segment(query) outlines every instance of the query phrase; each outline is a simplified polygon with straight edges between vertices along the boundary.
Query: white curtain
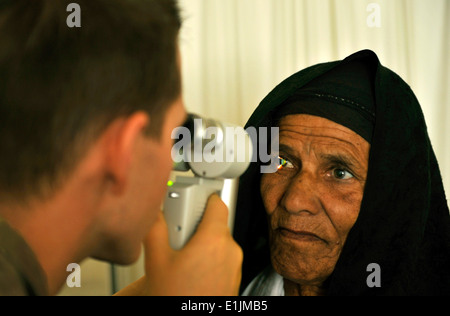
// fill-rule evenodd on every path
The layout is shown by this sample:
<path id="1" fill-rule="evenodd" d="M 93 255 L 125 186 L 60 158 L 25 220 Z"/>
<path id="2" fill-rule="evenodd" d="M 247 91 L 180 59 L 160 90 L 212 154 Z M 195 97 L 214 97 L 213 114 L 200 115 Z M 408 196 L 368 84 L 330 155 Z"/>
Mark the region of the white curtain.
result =
<path id="1" fill-rule="evenodd" d="M 440 164 L 447 192 L 450 197 L 450 101 L 449 78 L 450 0 L 246 0 L 180 0 L 184 21 L 180 42 L 183 56 L 184 94 L 187 109 L 205 116 L 243 125 L 263 98 L 280 82 L 295 72 L 317 63 L 343 59 L 355 52 L 366 48 L 375 51 L 384 65 L 396 72 L 410 85 L 421 103 L 427 122 L 430 136 Z"/>

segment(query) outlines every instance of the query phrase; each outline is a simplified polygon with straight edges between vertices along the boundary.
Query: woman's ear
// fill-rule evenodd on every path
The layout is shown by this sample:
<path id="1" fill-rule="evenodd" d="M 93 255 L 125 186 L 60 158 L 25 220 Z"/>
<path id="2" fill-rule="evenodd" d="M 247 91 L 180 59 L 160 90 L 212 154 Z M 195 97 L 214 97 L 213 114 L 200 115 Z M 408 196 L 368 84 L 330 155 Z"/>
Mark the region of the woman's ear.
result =
<path id="1" fill-rule="evenodd" d="M 144 112 L 137 112 L 126 118 L 120 118 L 111 123 L 104 136 L 106 137 L 106 153 L 105 160 L 108 177 L 112 185 L 112 192 L 115 194 L 121 194 L 124 192 L 127 185 L 132 162 L 136 153 L 137 148 L 136 147 L 140 138 L 143 137 L 150 121 L 150 118 L 148 114 Z"/>

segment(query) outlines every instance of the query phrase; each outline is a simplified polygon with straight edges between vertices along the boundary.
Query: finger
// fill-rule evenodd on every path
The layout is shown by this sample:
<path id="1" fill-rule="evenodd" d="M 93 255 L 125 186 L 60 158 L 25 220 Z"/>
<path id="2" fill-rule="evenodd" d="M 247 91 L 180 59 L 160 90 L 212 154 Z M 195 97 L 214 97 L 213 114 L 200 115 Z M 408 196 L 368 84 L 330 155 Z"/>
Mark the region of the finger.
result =
<path id="1" fill-rule="evenodd" d="M 148 233 L 143 242 L 144 246 L 144 250 L 146 257 L 153 257 L 158 255 L 162 253 L 165 253 L 171 250 L 169 242 L 169 234 L 167 224 L 165 220 L 164 216 L 161 211 L 160 214 Z"/>

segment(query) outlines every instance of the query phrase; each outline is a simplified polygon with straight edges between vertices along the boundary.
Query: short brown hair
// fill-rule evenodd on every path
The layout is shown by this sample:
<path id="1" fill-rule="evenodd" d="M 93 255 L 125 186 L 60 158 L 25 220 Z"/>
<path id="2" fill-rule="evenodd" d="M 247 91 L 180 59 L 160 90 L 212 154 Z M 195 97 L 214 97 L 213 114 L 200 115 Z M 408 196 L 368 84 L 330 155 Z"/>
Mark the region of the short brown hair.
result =
<path id="1" fill-rule="evenodd" d="M 51 194 L 58 185 L 61 178 L 73 169 L 91 144 L 114 119 L 128 116 L 137 111 L 142 110 L 150 114 L 153 123 L 149 134 L 154 137 L 158 136 L 163 119 L 167 109 L 181 93 L 180 75 L 177 59 L 177 40 L 181 22 L 176 0 L 75 0 L 81 9 L 81 27 L 69 28 L 66 22 L 68 16 L 67 5 L 74 1 L 56 0 L 12 0 L 0 2 L 0 201 L 24 201 L 31 196 L 43 198 Z"/>

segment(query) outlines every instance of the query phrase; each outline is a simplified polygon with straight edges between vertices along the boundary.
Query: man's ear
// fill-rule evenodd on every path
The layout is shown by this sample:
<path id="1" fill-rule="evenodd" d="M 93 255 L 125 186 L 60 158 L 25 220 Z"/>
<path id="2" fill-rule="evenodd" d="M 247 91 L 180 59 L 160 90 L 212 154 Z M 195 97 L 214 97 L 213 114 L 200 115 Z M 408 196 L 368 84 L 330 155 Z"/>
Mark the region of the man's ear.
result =
<path id="1" fill-rule="evenodd" d="M 110 184 L 111 184 L 112 193 L 117 194 L 122 194 L 125 190 L 133 158 L 136 152 L 136 145 L 141 137 L 144 135 L 144 132 L 150 121 L 149 115 L 144 112 L 137 112 L 126 118 L 119 118 L 112 122 L 106 132 L 106 168 Z"/>

